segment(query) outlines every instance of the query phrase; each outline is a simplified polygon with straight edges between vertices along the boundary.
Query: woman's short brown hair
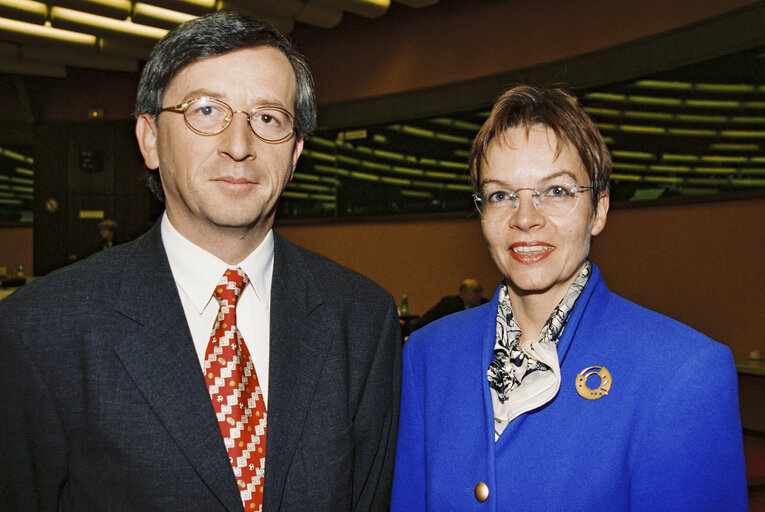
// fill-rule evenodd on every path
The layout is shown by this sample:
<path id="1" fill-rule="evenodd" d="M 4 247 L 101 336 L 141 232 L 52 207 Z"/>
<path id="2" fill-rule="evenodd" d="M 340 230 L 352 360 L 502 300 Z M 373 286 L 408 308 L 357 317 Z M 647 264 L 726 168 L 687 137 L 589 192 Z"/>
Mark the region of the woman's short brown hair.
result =
<path id="1" fill-rule="evenodd" d="M 594 122 L 579 105 L 574 95 L 560 88 L 542 88 L 526 85 L 519 85 L 508 90 L 500 96 L 493 108 L 489 117 L 479 131 L 473 143 L 468 161 L 472 184 L 475 191 L 479 193 L 481 166 L 491 142 L 500 136 L 507 129 L 524 127 L 528 130 L 535 125 L 542 125 L 551 129 L 559 142 L 556 151 L 556 157 L 562 149 L 560 142 L 566 142 L 577 151 L 591 181 L 593 204 L 596 204 L 601 193 L 608 192 L 612 164 L 610 154 L 600 133 Z"/>

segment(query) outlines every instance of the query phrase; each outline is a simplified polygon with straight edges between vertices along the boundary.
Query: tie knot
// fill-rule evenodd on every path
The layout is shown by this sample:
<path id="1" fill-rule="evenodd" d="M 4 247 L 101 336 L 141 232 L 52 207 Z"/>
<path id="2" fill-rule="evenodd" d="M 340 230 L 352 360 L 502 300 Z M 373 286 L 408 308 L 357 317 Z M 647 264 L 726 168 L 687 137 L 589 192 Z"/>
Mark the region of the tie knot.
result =
<path id="1" fill-rule="evenodd" d="M 249 281 L 249 279 L 240 267 L 235 269 L 227 269 L 221 277 L 214 291 L 214 296 L 219 303 L 235 306 L 238 299 L 242 291 Z"/>

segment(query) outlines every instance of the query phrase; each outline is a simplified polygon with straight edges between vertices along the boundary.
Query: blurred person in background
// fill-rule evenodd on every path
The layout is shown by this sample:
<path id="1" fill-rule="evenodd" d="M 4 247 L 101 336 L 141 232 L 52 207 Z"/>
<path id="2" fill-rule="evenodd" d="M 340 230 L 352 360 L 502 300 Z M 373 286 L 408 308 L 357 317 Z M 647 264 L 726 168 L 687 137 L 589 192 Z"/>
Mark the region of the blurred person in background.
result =
<path id="1" fill-rule="evenodd" d="M 450 295 L 442 297 L 439 302 L 427 311 L 421 318 L 413 320 L 411 326 L 412 330 L 422 327 L 438 319 L 456 312 L 475 307 L 489 301 L 482 296 L 483 289 L 478 281 L 471 278 L 466 278 L 460 285 L 458 295 Z"/>

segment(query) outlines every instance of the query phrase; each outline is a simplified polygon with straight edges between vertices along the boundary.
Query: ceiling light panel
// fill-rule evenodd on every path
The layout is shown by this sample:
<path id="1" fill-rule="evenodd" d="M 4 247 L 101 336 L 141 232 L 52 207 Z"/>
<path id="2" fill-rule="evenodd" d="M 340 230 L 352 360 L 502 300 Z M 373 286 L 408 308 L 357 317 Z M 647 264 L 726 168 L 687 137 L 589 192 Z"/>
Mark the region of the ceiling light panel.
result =
<path id="1" fill-rule="evenodd" d="M 128 0 L 52 0 L 48 2 L 51 9 L 57 7 L 79 11 L 87 13 L 111 18 L 119 20 L 124 20 L 131 15 L 132 2 Z"/>
<path id="2" fill-rule="evenodd" d="M 219 3 L 217 0 L 151 0 L 151 4 L 171 10 L 188 13 L 200 16 L 216 10 Z"/>
<path id="3" fill-rule="evenodd" d="M 0 31 L 3 32 L 3 37 L 10 40 L 23 43 L 43 44 L 47 43 L 75 45 L 95 48 L 96 38 L 94 35 L 42 25 L 18 21 L 5 18 L 0 18 Z"/>
<path id="4" fill-rule="evenodd" d="M 196 16 L 192 14 L 169 9 L 145 3 L 138 2 L 134 6 L 131 19 L 135 23 L 149 25 L 166 29 L 171 29 L 177 25 L 195 18 Z"/>
<path id="5" fill-rule="evenodd" d="M 122 21 L 111 18 L 60 7 L 52 7 L 50 14 L 51 22 L 54 27 L 104 36 L 120 38 L 139 39 L 150 42 L 160 40 L 169 30 L 134 23 L 127 21 Z"/>
<path id="6" fill-rule="evenodd" d="M 45 3 L 29 0 L 0 0 L 0 16 L 7 17 L 15 20 L 38 24 L 40 25 L 44 24 L 47 18 L 48 7 Z"/>

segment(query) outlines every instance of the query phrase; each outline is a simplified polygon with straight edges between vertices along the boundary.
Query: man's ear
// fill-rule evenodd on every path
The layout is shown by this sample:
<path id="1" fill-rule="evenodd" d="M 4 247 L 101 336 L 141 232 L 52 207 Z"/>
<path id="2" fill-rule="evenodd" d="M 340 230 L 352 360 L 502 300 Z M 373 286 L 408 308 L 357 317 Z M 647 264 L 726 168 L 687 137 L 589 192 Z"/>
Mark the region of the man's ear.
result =
<path id="1" fill-rule="evenodd" d="M 291 166 L 290 175 L 288 181 L 292 181 L 295 169 L 300 155 L 301 155 L 304 145 L 304 137 L 300 136 L 296 140 L 293 150 Z"/>
<path id="2" fill-rule="evenodd" d="M 139 116 L 136 121 L 135 132 L 139 147 L 144 159 L 145 164 L 147 168 L 153 170 L 159 168 L 159 159 L 157 149 L 157 128 L 155 120 L 155 116 L 146 113 Z"/>

